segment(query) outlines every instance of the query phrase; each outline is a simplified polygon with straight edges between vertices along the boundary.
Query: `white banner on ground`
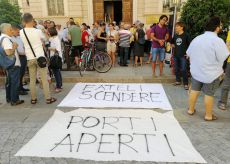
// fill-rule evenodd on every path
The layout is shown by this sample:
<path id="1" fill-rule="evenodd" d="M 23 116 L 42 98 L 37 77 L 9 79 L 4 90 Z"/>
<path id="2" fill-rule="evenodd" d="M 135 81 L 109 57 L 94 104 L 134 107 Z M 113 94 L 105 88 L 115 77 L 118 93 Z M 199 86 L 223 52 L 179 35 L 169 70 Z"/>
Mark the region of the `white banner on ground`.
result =
<path id="1" fill-rule="evenodd" d="M 16 156 L 50 157 L 75 158 L 87 160 L 106 161 L 128 160 L 129 161 L 145 161 L 168 162 L 184 162 L 207 163 L 198 152 L 194 148 L 183 130 L 173 115 L 172 111 L 164 114 L 159 113 L 149 110 L 107 110 L 85 109 L 79 109 L 66 113 L 56 110 L 54 114 L 50 119 L 39 131 L 22 149 L 17 152 Z"/>
<path id="2" fill-rule="evenodd" d="M 152 108 L 150 109 L 156 108 L 160 108 L 166 110 L 173 110 L 169 102 L 162 85 L 160 84 L 133 84 L 111 83 L 77 83 L 72 89 L 69 93 L 64 99 L 58 106 L 61 107 L 77 107 L 110 108 Z"/>

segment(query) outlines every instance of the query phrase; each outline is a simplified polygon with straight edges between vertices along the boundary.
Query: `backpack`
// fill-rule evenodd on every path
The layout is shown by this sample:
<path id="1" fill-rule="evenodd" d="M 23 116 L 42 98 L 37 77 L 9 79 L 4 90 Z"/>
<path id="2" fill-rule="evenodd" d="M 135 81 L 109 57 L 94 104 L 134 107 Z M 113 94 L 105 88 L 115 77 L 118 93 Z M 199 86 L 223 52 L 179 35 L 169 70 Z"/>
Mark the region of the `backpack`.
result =
<path id="1" fill-rule="evenodd" d="M 53 69 L 62 69 L 62 59 L 59 55 L 58 52 L 55 52 L 54 56 L 50 57 L 50 68 Z"/>
<path id="2" fill-rule="evenodd" d="M 14 66 L 16 59 L 16 57 L 15 56 L 11 57 L 6 54 L 4 49 L 2 47 L 2 43 L 4 38 L 5 38 L 7 37 L 2 37 L 0 41 L 0 66 L 4 69 L 6 70 L 9 69 Z"/>

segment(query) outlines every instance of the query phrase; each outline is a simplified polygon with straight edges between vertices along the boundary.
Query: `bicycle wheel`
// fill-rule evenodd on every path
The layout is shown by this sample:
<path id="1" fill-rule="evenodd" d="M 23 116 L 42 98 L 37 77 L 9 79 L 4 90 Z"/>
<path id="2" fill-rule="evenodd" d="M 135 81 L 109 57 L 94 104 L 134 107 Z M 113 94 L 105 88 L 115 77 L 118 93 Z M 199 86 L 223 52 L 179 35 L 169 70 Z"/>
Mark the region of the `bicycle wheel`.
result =
<path id="1" fill-rule="evenodd" d="M 112 65 L 112 60 L 110 56 L 105 52 L 101 52 L 99 51 L 95 53 L 95 56 L 93 60 L 93 66 L 96 71 L 100 73 L 105 73 L 109 71 L 111 69 Z"/>
<path id="2" fill-rule="evenodd" d="M 87 64 L 86 63 L 86 57 L 87 57 L 85 53 L 82 53 L 81 57 L 79 61 L 79 71 L 81 78 L 83 76 L 82 71 L 83 73 L 86 69 Z"/>

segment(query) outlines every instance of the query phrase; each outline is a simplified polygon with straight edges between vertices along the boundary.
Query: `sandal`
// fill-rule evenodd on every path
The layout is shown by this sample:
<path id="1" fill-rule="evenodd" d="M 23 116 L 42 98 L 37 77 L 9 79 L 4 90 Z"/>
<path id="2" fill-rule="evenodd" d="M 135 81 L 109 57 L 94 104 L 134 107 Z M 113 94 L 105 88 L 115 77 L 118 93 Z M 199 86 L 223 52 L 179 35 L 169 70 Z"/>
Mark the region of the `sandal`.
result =
<path id="1" fill-rule="evenodd" d="M 214 115 L 213 114 L 211 119 L 204 118 L 205 121 L 213 121 L 218 119 L 217 116 Z"/>
<path id="2" fill-rule="evenodd" d="M 50 104 L 56 101 L 58 99 L 51 97 L 50 99 L 46 99 L 46 104 Z"/>
<path id="3" fill-rule="evenodd" d="M 33 99 L 35 100 L 31 99 L 31 104 L 36 104 L 37 103 L 37 99 Z"/>

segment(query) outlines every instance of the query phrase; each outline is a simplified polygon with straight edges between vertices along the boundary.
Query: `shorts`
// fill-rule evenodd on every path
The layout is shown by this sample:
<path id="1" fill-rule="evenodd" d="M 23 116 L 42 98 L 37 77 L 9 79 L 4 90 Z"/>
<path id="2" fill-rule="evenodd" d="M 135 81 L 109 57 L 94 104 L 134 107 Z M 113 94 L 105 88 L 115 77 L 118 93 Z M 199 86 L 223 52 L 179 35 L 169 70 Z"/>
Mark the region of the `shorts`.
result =
<path id="1" fill-rule="evenodd" d="M 110 43 L 112 42 L 107 42 L 107 50 L 108 54 L 110 52 L 116 52 L 116 44 L 114 42 Z"/>
<path id="2" fill-rule="evenodd" d="M 83 49 L 82 45 L 80 46 L 72 46 L 71 51 L 72 58 L 73 57 L 80 57 L 81 55 L 82 49 Z"/>
<path id="3" fill-rule="evenodd" d="M 159 59 L 161 62 L 164 61 L 165 57 L 165 49 L 163 48 L 151 48 L 152 56 L 152 61 L 155 62 L 158 54 L 159 58 Z"/>
<path id="4" fill-rule="evenodd" d="M 217 90 L 220 85 L 221 78 L 219 77 L 216 79 L 211 83 L 204 83 L 200 82 L 193 78 L 191 78 L 191 89 L 195 91 L 203 91 L 205 95 L 212 96 L 214 96 L 215 91 Z"/>

